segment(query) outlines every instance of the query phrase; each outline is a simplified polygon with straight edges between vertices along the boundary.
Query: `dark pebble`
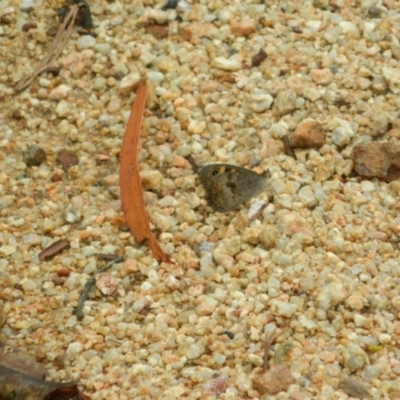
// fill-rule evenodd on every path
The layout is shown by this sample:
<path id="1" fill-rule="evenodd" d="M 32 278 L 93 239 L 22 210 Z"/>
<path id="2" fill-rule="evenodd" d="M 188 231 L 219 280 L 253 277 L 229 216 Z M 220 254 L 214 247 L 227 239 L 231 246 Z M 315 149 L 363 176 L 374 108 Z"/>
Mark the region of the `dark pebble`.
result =
<path id="1" fill-rule="evenodd" d="M 69 150 L 63 149 L 64 150 L 60 150 L 57 154 L 56 160 L 60 163 L 62 168 L 64 171 L 68 171 L 69 168 L 78 164 L 79 160 L 75 153 Z"/>
<path id="2" fill-rule="evenodd" d="M 36 145 L 30 145 L 25 151 L 23 157 L 23 159 L 25 163 L 28 167 L 33 166 L 38 166 L 43 162 L 46 160 L 46 154 L 43 148 L 40 147 Z"/>

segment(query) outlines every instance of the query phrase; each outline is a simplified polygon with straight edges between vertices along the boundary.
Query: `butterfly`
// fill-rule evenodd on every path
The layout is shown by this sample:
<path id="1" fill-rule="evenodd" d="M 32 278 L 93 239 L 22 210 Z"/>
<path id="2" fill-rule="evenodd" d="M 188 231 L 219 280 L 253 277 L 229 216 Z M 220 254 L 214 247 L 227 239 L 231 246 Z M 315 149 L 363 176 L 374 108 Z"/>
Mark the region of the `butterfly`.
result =
<path id="1" fill-rule="evenodd" d="M 233 165 L 227 164 L 211 164 L 202 167 L 198 172 L 199 179 L 205 189 L 207 204 L 212 207 L 214 211 L 223 212 L 228 212 L 249 200 L 264 190 L 268 185 L 268 181 L 270 177 L 269 171 L 267 170 L 260 174 L 248 169 Z"/>

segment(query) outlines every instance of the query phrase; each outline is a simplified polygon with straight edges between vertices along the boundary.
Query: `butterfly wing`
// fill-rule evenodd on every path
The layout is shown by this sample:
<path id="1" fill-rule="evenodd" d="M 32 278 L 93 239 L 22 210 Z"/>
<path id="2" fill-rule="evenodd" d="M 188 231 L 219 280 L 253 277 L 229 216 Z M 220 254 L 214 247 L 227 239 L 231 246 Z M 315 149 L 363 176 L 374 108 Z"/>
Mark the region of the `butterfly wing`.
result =
<path id="1" fill-rule="evenodd" d="M 253 171 L 237 166 L 226 164 L 213 164 L 203 167 L 199 172 L 200 181 L 206 190 L 206 199 L 208 203 L 215 211 L 224 212 L 230 211 L 259 193 L 267 187 L 267 177 L 265 173 L 259 175 Z"/>

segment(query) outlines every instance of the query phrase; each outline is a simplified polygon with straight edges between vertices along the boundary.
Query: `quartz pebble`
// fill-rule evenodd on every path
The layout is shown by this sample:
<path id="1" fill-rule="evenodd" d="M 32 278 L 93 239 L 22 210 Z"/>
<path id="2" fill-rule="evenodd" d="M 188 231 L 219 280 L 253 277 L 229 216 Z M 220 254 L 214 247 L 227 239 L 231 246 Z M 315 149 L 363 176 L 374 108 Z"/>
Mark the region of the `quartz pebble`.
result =
<path id="1" fill-rule="evenodd" d="M 141 76 L 139 72 L 134 72 L 125 76 L 121 81 L 119 87 L 119 92 L 123 95 L 129 95 L 138 85 L 141 79 Z"/>
<path id="2" fill-rule="evenodd" d="M 83 50 L 87 49 L 92 48 L 95 46 L 96 42 L 96 38 L 90 35 L 83 35 L 77 40 L 76 45 L 78 50 Z"/>

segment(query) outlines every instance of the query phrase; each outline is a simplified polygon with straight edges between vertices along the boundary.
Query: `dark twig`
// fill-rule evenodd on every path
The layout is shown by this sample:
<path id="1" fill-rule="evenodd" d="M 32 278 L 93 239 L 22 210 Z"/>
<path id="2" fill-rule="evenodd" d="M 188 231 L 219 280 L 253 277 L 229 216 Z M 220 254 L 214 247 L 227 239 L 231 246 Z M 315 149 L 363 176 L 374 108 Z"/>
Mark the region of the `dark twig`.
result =
<path id="1" fill-rule="evenodd" d="M 285 153 L 289 156 L 297 160 L 297 156 L 295 155 L 294 150 L 292 144 L 288 135 L 286 135 L 282 137 L 282 141 L 284 145 Z"/>
<path id="2" fill-rule="evenodd" d="M 104 272 L 112 266 L 113 264 L 121 262 L 124 259 L 121 257 L 119 257 L 115 259 L 110 261 L 88 280 L 84 286 L 78 302 L 78 304 L 75 310 L 75 316 L 76 314 L 78 321 L 82 320 L 84 316 L 83 313 L 83 307 L 84 303 L 87 299 L 89 291 L 95 282 L 96 276 L 96 275 Z"/>
<path id="3" fill-rule="evenodd" d="M 267 332 L 266 337 L 266 341 L 264 350 L 263 365 L 263 370 L 264 374 L 268 369 L 269 353 L 269 351 L 271 346 L 277 337 L 279 336 L 277 332 L 275 330 L 273 333 L 269 332 Z"/>
<path id="4" fill-rule="evenodd" d="M 15 92 L 18 93 L 22 91 L 28 87 L 38 75 L 47 70 L 54 59 L 58 58 L 61 53 L 65 47 L 69 39 L 71 33 L 73 29 L 74 23 L 79 11 L 79 5 L 73 5 L 70 9 L 63 22 L 59 27 L 56 35 L 47 55 L 35 69 L 31 74 L 25 77 L 18 82 L 15 88 Z"/>

